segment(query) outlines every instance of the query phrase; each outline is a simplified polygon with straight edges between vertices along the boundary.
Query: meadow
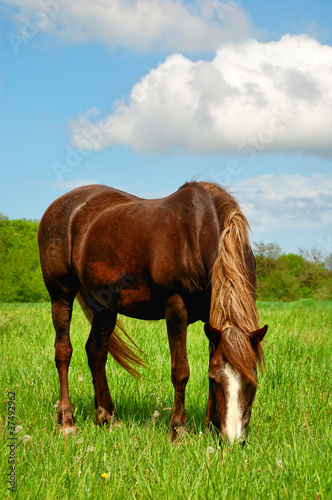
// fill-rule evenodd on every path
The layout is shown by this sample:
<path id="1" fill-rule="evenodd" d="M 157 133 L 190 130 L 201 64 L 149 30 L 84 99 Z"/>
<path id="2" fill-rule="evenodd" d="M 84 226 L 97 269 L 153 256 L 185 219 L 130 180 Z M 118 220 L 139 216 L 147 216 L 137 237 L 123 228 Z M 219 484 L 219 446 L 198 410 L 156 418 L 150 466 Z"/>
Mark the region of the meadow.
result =
<path id="1" fill-rule="evenodd" d="M 168 432 L 174 391 L 170 379 L 170 359 L 165 322 L 145 322 L 124 318 L 127 330 L 147 356 L 150 369 L 142 371 L 143 383 L 134 379 L 111 359 L 106 363 L 110 390 L 122 423 L 111 428 L 99 428 L 94 425 L 93 389 L 84 346 L 88 336 L 89 326 L 79 306 L 75 306 L 71 335 L 74 350 L 69 375 L 70 391 L 78 430 L 77 434 L 64 437 L 56 431 L 56 408 L 59 395 L 58 377 L 54 361 L 54 335 L 49 304 L 0 304 L 1 352 L 0 376 L 1 402 L 0 424 L 1 436 L 1 498 L 32 500 L 43 499 L 215 499 L 332 499 L 332 398 L 331 394 L 332 326 L 332 302 L 319 302 L 309 299 L 288 303 L 258 302 L 262 326 L 267 322 L 270 327 L 265 340 L 266 372 L 259 375 L 259 387 L 253 409 L 249 438 L 245 447 L 220 442 L 204 427 L 208 390 L 208 342 L 204 335 L 202 322 L 189 326 L 188 351 L 191 375 L 187 388 L 186 402 L 188 422 L 188 437 L 178 444 L 171 444 Z M 15 482 L 15 491 L 8 490 L 10 476 Z M 9 437 L 15 438 L 15 446 L 11 450 Z M 17 432 L 10 436 L 9 431 L 14 425 Z"/>

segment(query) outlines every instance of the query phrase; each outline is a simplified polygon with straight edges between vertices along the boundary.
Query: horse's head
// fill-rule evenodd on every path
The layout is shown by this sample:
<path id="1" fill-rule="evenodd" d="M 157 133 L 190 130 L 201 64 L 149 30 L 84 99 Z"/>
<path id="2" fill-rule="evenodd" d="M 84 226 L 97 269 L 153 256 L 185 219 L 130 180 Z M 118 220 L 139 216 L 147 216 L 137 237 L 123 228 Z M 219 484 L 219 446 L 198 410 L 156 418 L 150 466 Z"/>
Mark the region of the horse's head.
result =
<path id="1" fill-rule="evenodd" d="M 249 334 L 243 333 L 238 327 L 230 326 L 221 331 L 213 328 L 210 324 L 205 323 L 205 332 L 210 342 L 210 353 L 209 376 L 210 383 L 209 398 L 207 413 L 207 424 L 211 423 L 220 431 L 222 439 L 226 435 L 231 443 L 240 438 L 244 443 L 246 436 L 246 429 L 251 417 L 251 410 L 257 387 L 257 364 L 263 360 L 263 353 L 260 344 L 267 331 L 267 325 Z"/>

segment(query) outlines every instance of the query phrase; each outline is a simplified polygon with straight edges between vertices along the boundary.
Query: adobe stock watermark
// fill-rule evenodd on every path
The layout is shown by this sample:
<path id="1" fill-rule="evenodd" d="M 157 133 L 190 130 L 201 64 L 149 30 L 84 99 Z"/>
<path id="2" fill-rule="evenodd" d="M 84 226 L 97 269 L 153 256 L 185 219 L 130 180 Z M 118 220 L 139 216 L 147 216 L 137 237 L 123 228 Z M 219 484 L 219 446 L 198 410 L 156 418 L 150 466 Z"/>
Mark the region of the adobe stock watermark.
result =
<path id="1" fill-rule="evenodd" d="M 237 149 L 237 153 L 243 157 L 247 164 L 254 161 L 259 153 L 262 153 L 275 139 L 280 133 L 284 131 L 295 117 L 294 112 L 290 111 L 284 112 L 277 110 L 271 117 L 267 125 L 260 129 L 256 134 L 248 136 L 245 140 L 240 143 Z M 226 186 L 230 184 L 232 178 L 241 174 L 243 170 L 243 162 L 236 160 L 229 160 L 224 169 L 216 172 L 210 170 L 208 173 L 209 177 L 219 184 Z"/>
<path id="2" fill-rule="evenodd" d="M 62 7 L 69 4 L 70 0 L 40 0 L 39 4 L 40 8 L 34 12 L 30 18 L 23 16 L 20 17 L 20 21 L 18 25 L 18 33 L 10 32 L 7 37 L 15 53 L 18 53 L 21 47 L 24 46 L 41 31 L 45 31 L 50 25 L 50 24 L 59 14 Z"/>
<path id="3" fill-rule="evenodd" d="M 214 0 L 212 5 L 217 15 L 220 20 L 224 21 L 227 14 L 228 13 L 232 12 L 239 7 L 240 7 L 242 2 L 238 0 Z"/>
<path id="4" fill-rule="evenodd" d="M 59 182 L 64 182 L 64 176 L 71 173 L 79 167 L 95 150 L 100 150 L 105 137 L 109 136 L 114 130 L 115 122 L 125 120 L 133 109 L 145 100 L 148 96 L 149 92 L 153 91 L 159 83 L 158 73 L 149 67 L 145 68 L 149 73 L 147 77 L 133 87 L 130 97 L 130 105 L 125 104 L 124 100 L 116 102 L 113 112 L 113 116 L 92 126 L 87 130 L 80 132 L 79 146 L 75 147 L 68 145 L 65 148 L 65 154 L 62 161 L 52 161 L 52 168 Z"/>
<path id="5" fill-rule="evenodd" d="M 114 126 L 113 120 L 106 120 L 105 122 L 101 122 L 96 125 L 91 127 L 90 130 L 82 133 L 82 137 L 79 142 L 80 146 L 75 148 L 68 145 L 65 148 L 65 158 L 61 161 L 52 161 L 52 168 L 59 182 L 63 182 L 65 174 L 71 173 L 79 167 L 85 159 L 91 155 L 93 151 L 100 149 L 102 143 L 105 137 L 110 134 Z M 124 115 L 128 113 L 128 107 L 124 105 L 122 107 Z"/>
<path id="6" fill-rule="evenodd" d="M 8 442 L 7 446 L 8 450 L 8 459 L 9 471 L 7 474 L 8 478 L 7 482 L 9 491 L 16 491 L 16 455 L 17 437 L 15 432 L 16 420 L 16 395 L 15 391 L 8 391 L 8 436 L 7 440 Z"/>
<path id="7" fill-rule="evenodd" d="M 122 291 L 128 288 L 135 281 L 136 277 L 132 275 L 125 275 L 115 282 L 109 284 L 105 287 L 98 291 L 96 298 L 94 297 L 88 297 L 86 300 L 87 305 L 92 309 L 94 313 L 101 312 L 105 306 L 107 307 L 118 300 Z"/>

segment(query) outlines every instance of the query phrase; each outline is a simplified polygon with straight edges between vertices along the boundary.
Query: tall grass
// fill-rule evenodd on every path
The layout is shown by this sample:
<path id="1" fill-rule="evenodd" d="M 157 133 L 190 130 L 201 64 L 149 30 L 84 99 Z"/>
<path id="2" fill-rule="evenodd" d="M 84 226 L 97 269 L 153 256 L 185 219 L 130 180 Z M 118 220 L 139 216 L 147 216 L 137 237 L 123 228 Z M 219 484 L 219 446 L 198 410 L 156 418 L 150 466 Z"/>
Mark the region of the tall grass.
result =
<path id="1" fill-rule="evenodd" d="M 124 318 L 126 327 L 140 347 L 147 353 L 150 369 L 143 373 L 144 384 L 137 382 L 110 359 L 107 364 L 108 379 L 121 424 L 110 429 L 94 427 L 93 388 L 84 348 L 88 335 L 88 324 L 77 306 L 74 311 L 71 337 L 74 349 L 69 376 L 70 391 L 78 430 L 77 434 L 63 437 L 56 430 L 56 406 L 59 394 L 58 377 L 54 361 L 54 333 L 48 304 L 28 305 L 0 304 L 1 346 L 0 382 L 1 396 L 1 498 L 36 499 L 173 499 L 301 499 L 332 498 L 332 399 L 331 395 L 332 323 L 332 303 L 306 300 L 292 303 L 259 303 L 261 324 L 270 324 L 265 344 L 267 372 L 259 377 L 260 384 L 253 409 L 249 441 L 244 448 L 235 445 L 230 449 L 205 430 L 204 424 L 208 390 L 208 343 L 201 323 L 190 326 L 188 337 L 188 351 L 191 375 L 187 388 L 186 402 L 189 432 L 187 440 L 175 445 L 170 442 L 168 432 L 174 390 L 170 381 L 170 356 L 164 322 L 142 322 Z M 8 391 L 15 391 L 16 406 L 15 425 L 23 428 L 16 436 L 15 476 L 16 492 L 8 491 L 9 456 L 8 437 Z"/>

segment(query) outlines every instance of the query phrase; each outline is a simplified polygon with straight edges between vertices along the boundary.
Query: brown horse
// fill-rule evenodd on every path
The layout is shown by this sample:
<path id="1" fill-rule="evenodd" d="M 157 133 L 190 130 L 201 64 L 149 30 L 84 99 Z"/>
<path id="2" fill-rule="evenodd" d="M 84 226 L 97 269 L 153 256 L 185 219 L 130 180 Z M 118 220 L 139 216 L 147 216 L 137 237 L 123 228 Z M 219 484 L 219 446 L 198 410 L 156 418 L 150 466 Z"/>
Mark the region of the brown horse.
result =
<path id="1" fill-rule="evenodd" d="M 123 339 L 124 328 L 116 329 L 117 313 L 136 318 L 154 320 L 166 318 L 171 357 L 171 378 L 175 391 L 174 407 L 170 425 L 173 440 L 186 427 L 185 390 L 189 375 L 186 346 L 187 325 L 200 320 L 205 322 L 205 332 L 210 342 L 209 393 L 206 422 L 215 427 L 232 442 L 238 438 L 245 439 L 245 429 L 250 419 L 252 405 L 257 385 L 257 364 L 264 360 L 260 343 L 268 327 L 259 329 L 257 309 L 255 303 L 255 263 L 248 239 L 248 223 L 234 198 L 219 186 L 203 182 L 186 183 L 175 193 L 162 199 L 146 200 L 106 186 L 92 185 L 76 189 L 55 200 L 45 213 L 40 223 L 38 236 L 43 277 L 51 298 L 53 321 L 56 333 L 55 344 L 55 359 L 60 381 L 60 401 L 58 409 L 58 424 L 65 433 L 74 429 L 73 412 L 68 389 L 68 369 L 72 353 L 70 338 L 70 326 L 73 302 L 76 296 L 92 326 L 86 349 L 95 392 L 95 419 L 100 425 L 111 422 L 116 416 L 105 373 L 108 351 L 130 373 L 138 375 L 132 365 L 142 365 L 142 361 Z"/>

